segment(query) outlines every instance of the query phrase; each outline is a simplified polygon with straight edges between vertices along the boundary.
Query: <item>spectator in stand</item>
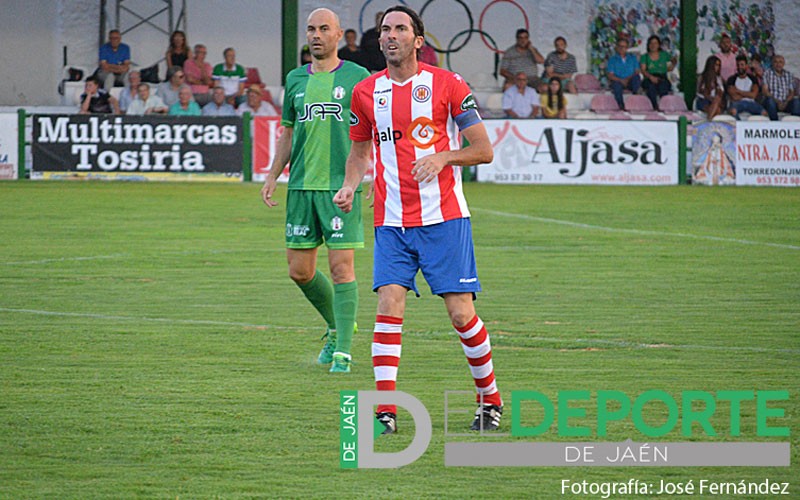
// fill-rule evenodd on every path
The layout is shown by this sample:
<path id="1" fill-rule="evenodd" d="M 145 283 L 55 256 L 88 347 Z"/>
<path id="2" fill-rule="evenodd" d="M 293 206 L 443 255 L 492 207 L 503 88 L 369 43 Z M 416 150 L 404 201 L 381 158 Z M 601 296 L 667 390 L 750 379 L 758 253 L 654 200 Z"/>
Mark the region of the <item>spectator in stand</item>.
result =
<path id="1" fill-rule="evenodd" d="M 137 97 L 131 103 L 126 113 L 128 115 L 140 115 L 161 114 L 165 114 L 169 111 L 159 96 L 155 95 L 150 95 L 150 86 L 146 83 L 140 83 L 138 87 Z"/>
<path id="2" fill-rule="evenodd" d="M 184 31 L 177 30 L 172 33 L 170 37 L 170 43 L 165 55 L 167 66 L 167 73 L 175 67 L 183 68 L 185 62 L 193 57 L 192 52 L 188 45 Z"/>
<path id="3" fill-rule="evenodd" d="M 221 87 L 215 87 L 212 91 L 212 100 L 202 108 L 202 112 L 203 116 L 236 116 L 236 109 L 226 101 L 225 90 Z"/>
<path id="4" fill-rule="evenodd" d="M 431 45 L 425 42 L 422 47 L 419 51 L 418 56 L 420 62 L 434 66 L 438 67 L 439 63 L 438 58 L 436 52 Z"/>
<path id="5" fill-rule="evenodd" d="M 617 41 L 616 46 L 616 53 L 612 55 L 607 64 L 607 74 L 610 84 L 611 90 L 620 109 L 625 110 L 624 104 L 623 95 L 624 90 L 629 89 L 634 93 L 637 93 L 641 84 L 639 63 L 636 56 L 627 52 L 629 45 L 628 39 L 624 37 L 620 37 Z"/>
<path id="6" fill-rule="evenodd" d="M 300 58 L 300 66 L 303 66 L 312 62 L 311 52 L 309 47 L 306 43 L 301 49 Z"/>
<path id="7" fill-rule="evenodd" d="M 212 73 L 212 78 L 216 83 L 217 86 L 221 86 L 225 91 L 227 101 L 232 105 L 236 106 L 243 101 L 244 88 L 244 84 L 246 80 L 246 72 L 244 67 L 236 63 L 236 54 L 234 49 L 229 47 L 224 50 L 223 54 L 225 61 L 215 66 Z"/>
<path id="8" fill-rule="evenodd" d="M 748 66 L 748 59 L 743 53 L 736 57 L 737 69 L 737 73 L 729 78 L 726 82 L 726 88 L 729 99 L 729 112 L 739 120 L 739 113 L 746 112 L 754 115 L 759 114 L 767 117 L 767 113 L 762 106 L 755 101 L 759 93 L 759 87 L 755 79 L 751 76 L 747 74 Z"/>
<path id="9" fill-rule="evenodd" d="M 210 101 L 210 89 L 213 85 L 212 72 L 212 67 L 205 59 L 207 52 L 205 45 L 201 44 L 194 45 L 193 58 L 187 60 L 183 65 L 184 72 L 186 80 L 192 90 L 196 102 L 202 106 Z"/>
<path id="10" fill-rule="evenodd" d="M 522 28 L 517 30 L 516 35 L 516 44 L 506 49 L 503 55 L 500 66 L 500 73 L 505 79 L 504 90 L 516 84 L 515 79 L 519 72 L 524 72 L 528 78 L 528 85 L 536 89 L 542 89 L 544 92 L 543 82 L 539 77 L 537 64 L 542 64 L 546 61 L 530 40 L 529 33 L 526 29 Z"/>
<path id="11" fill-rule="evenodd" d="M 503 94 L 502 105 L 504 111 L 509 118 L 534 118 L 538 116 L 539 112 L 539 96 L 535 89 L 528 86 L 529 81 L 526 72 L 519 72 L 515 78 L 515 85 L 506 89 Z"/>
<path id="12" fill-rule="evenodd" d="M 384 55 L 381 50 L 379 41 L 380 33 L 380 28 L 384 12 L 380 11 L 375 14 L 375 26 L 366 31 L 362 35 L 360 47 L 362 51 L 366 68 L 373 72 L 381 71 L 386 68 L 386 63 Z"/>
<path id="13" fill-rule="evenodd" d="M 572 78 L 577 71 L 576 57 L 566 51 L 567 43 L 565 37 L 559 36 L 554 41 L 555 50 L 547 55 L 545 62 L 545 75 L 551 82 L 554 77 L 561 79 L 561 83 L 560 87 L 571 93 L 577 93 L 577 89 Z"/>
<path id="14" fill-rule="evenodd" d="M 724 81 L 726 81 L 737 72 L 736 54 L 733 49 L 732 40 L 728 34 L 723 33 L 720 38 L 719 43 L 719 53 L 715 54 L 720 60 L 722 65 L 720 73 Z"/>
<path id="15" fill-rule="evenodd" d="M 127 80 L 128 80 L 128 85 L 121 92 L 119 98 L 119 107 L 122 114 L 126 113 L 131 103 L 137 96 L 139 84 L 141 83 L 141 75 L 139 71 L 134 70 L 129 72 Z"/>
<path id="16" fill-rule="evenodd" d="M 725 84 L 720 74 L 721 66 L 721 62 L 718 57 L 712 55 L 707 58 L 703 72 L 699 77 L 697 94 L 696 99 L 696 108 L 701 111 L 705 112 L 709 121 L 722 112 L 725 108 L 725 101 L 726 97 Z"/>
<path id="17" fill-rule="evenodd" d="M 125 78 L 130 68 L 131 58 L 131 54 L 129 46 L 121 42 L 122 38 L 120 31 L 116 29 L 111 29 L 108 36 L 109 41 L 100 47 L 99 52 L 99 66 L 96 72 L 96 75 L 100 82 L 103 82 L 104 89 L 108 91 L 115 86 L 124 86 L 125 82 Z"/>
<path id="18" fill-rule="evenodd" d="M 363 53 L 356 42 L 357 34 L 355 30 L 351 29 L 347 29 L 344 33 L 344 37 L 346 44 L 345 46 L 339 49 L 337 53 L 340 60 L 348 60 L 356 63 L 362 66 L 366 64 L 364 60 Z"/>
<path id="19" fill-rule="evenodd" d="M 85 83 L 85 92 L 80 96 L 81 104 L 79 114 L 119 114 L 118 101 L 105 90 L 99 88 L 100 82 L 95 76 L 90 76 Z"/>
<path id="20" fill-rule="evenodd" d="M 547 92 L 541 96 L 542 117 L 549 119 L 567 119 L 567 100 L 563 93 L 562 80 L 560 77 L 552 77 L 549 82 Z"/>
<path id="21" fill-rule="evenodd" d="M 752 54 L 748 67 L 748 74 L 755 79 L 759 87 L 759 94 L 756 101 L 763 106 L 764 94 L 763 95 L 764 81 L 764 75 L 765 71 L 762 63 L 761 56 L 757 54 Z"/>
<path id="22" fill-rule="evenodd" d="M 170 107 L 179 100 L 179 91 L 184 84 L 185 86 L 185 73 L 182 68 L 175 66 L 168 73 L 168 80 L 158 85 L 157 92 L 167 107 Z"/>
<path id="23" fill-rule="evenodd" d="M 642 82 L 642 86 L 651 102 L 654 110 L 658 110 L 658 99 L 663 96 L 669 94 L 671 90 L 671 84 L 668 78 L 668 72 L 672 70 L 675 60 L 665 51 L 661 49 L 661 39 L 656 35 L 651 35 L 647 41 L 647 52 L 640 57 L 640 69 L 643 76 Z"/>
<path id="24" fill-rule="evenodd" d="M 169 115 L 180 116 L 201 116 L 201 111 L 200 107 L 193 99 L 191 88 L 187 85 L 182 85 L 179 90 L 178 94 L 179 98 L 178 102 L 171 105 L 169 109 Z"/>
<path id="25" fill-rule="evenodd" d="M 778 121 L 778 111 L 785 112 L 792 115 L 800 116 L 800 98 L 795 94 L 794 81 L 795 79 L 792 74 L 784 69 L 785 65 L 785 58 L 781 55 L 777 54 L 772 57 L 772 68 L 767 70 L 764 74 L 764 84 L 762 91 L 764 98 L 764 106 L 771 121 Z"/>
<path id="26" fill-rule="evenodd" d="M 254 84 L 250 86 L 247 92 L 247 101 L 239 106 L 236 111 L 237 115 L 241 116 L 248 111 L 253 116 L 279 116 L 279 114 L 271 103 L 263 101 L 263 91 L 259 85 Z"/>

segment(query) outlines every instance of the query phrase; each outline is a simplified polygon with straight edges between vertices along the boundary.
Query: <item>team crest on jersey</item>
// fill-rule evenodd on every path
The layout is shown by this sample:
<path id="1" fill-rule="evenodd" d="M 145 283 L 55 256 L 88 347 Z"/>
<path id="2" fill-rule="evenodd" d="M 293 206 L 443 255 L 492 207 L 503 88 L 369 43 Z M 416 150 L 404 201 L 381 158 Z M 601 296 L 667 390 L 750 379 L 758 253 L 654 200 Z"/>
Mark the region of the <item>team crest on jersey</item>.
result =
<path id="1" fill-rule="evenodd" d="M 432 147 L 441 135 L 434 122 L 430 118 L 422 116 L 415 119 L 410 125 L 407 131 L 407 134 L 411 143 L 416 147 L 420 149 L 426 149 Z"/>
<path id="2" fill-rule="evenodd" d="M 333 89 L 333 97 L 336 99 L 342 99 L 345 95 L 345 90 L 342 86 L 338 86 Z"/>
<path id="3" fill-rule="evenodd" d="M 382 95 L 377 97 L 375 101 L 377 105 L 379 111 L 384 111 L 388 109 L 388 97 L 384 95 Z"/>
<path id="4" fill-rule="evenodd" d="M 414 100 L 420 103 L 424 103 L 430 100 L 432 93 L 431 89 L 427 86 L 423 85 L 419 85 L 412 90 L 412 95 Z"/>
<path id="5" fill-rule="evenodd" d="M 336 216 L 332 218 L 330 222 L 332 230 L 337 231 L 341 230 L 343 227 L 343 221 L 340 217 Z"/>

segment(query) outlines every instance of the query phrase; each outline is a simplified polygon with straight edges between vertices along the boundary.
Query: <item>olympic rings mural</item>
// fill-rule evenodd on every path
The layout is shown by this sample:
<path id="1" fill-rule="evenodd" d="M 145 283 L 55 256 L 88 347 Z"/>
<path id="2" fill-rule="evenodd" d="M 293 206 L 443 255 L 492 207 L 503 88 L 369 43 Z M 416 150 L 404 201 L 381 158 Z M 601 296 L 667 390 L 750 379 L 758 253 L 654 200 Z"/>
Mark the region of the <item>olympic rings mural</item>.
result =
<path id="1" fill-rule="evenodd" d="M 436 30 L 437 24 L 434 20 L 426 19 L 425 12 L 438 0 L 426 0 L 418 10 L 426 25 L 425 40 L 438 55 L 439 65 L 453 71 L 457 70 L 453 67 L 451 56 L 465 48 L 476 33 L 485 47 L 494 57 L 494 68 L 495 74 L 504 50 L 500 48 L 492 35 L 485 28 L 487 13 L 499 4 L 508 4 L 520 13 L 519 22 L 503 26 L 505 38 L 508 38 L 508 31 L 513 36 L 517 28 L 523 27 L 530 31 L 530 21 L 524 8 L 516 0 L 493 0 L 486 3 L 477 17 L 478 22 L 476 27 L 475 17 L 471 8 L 464 0 L 441 0 L 441 3 L 457 4 L 459 10 L 463 9 L 467 23 L 465 27 L 454 35 L 447 41 L 443 36 L 437 36 Z M 380 8 L 389 6 L 395 3 L 378 2 L 382 6 L 372 5 L 372 14 L 367 14 L 367 9 L 374 0 L 366 0 L 359 9 L 358 27 L 361 34 L 373 27 L 374 13 Z M 398 0 L 400 4 L 416 8 L 405 0 Z"/>

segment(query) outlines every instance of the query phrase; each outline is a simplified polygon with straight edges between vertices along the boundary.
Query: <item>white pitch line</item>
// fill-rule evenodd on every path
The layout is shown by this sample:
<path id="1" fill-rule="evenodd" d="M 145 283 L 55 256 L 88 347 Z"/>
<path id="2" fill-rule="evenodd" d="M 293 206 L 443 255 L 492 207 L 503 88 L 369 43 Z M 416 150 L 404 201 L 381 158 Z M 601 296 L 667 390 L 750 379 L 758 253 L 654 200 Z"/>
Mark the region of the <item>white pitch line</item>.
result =
<path id="1" fill-rule="evenodd" d="M 19 265 L 40 264 L 44 264 L 58 262 L 79 261 L 83 261 L 107 259 L 113 259 L 131 256 L 129 253 L 119 253 L 115 254 L 90 256 L 70 257 L 51 258 L 26 261 L 3 262 L 2 265 Z"/>
<path id="2" fill-rule="evenodd" d="M 268 329 L 314 331 L 320 328 L 304 327 L 294 327 L 211 320 L 202 320 L 167 318 L 132 316 L 111 315 L 88 313 L 64 312 L 0 307 L 0 312 L 62 317 L 72 317 L 119 321 L 130 321 L 153 322 L 171 324 L 206 325 L 227 326 Z M 735 346 L 674 345 L 659 346 L 655 347 L 649 344 L 599 339 L 589 339 L 551 338 L 538 336 L 530 339 L 534 341 L 567 343 L 574 342 L 586 344 L 608 345 L 616 347 L 647 349 L 688 349 L 730 351 L 800 353 L 798 349 L 769 348 L 759 347 Z M 448 336 L 455 333 L 447 331 L 442 334 Z M 496 336 L 503 339 L 504 335 L 500 334 Z M 412 335 L 417 332 L 404 332 Z"/>
<path id="3" fill-rule="evenodd" d="M 698 235 L 687 233 L 677 233 L 657 231 L 609 227 L 576 222 L 572 221 L 548 218 L 532 216 L 523 214 L 510 213 L 487 209 L 479 208 L 470 208 L 474 211 L 483 212 L 493 215 L 547 223 L 558 224 L 573 227 L 614 232 L 653 236 L 663 236 L 716 241 L 749 245 L 766 246 L 784 249 L 795 250 L 800 250 L 800 246 L 794 245 L 765 242 L 741 239 L 720 237 L 704 235 Z"/>

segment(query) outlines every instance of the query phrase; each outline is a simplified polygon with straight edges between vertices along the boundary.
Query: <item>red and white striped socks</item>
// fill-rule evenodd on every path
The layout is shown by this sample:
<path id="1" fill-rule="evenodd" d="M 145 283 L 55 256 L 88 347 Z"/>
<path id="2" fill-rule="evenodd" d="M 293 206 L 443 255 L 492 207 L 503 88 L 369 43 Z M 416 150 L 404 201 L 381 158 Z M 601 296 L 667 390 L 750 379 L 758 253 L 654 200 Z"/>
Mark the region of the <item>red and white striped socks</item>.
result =
<path id="1" fill-rule="evenodd" d="M 496 384 L 492 361 L 490 338 L 482 321 L 477 315 L 464 327 L 454 326 L 460 338 L 478 394 L 476 399 L 480 403 L 482 394 L 484 404 L 502 406 L 502 400 Z M 389 316 L 377 315 L 372 346 L 372 358 L 377 391 L 392 391 L 396 389 L 397 374 L 401 353 L 402 318 Z M 377 413 L 386 412 L 397 413 L 395 405 L 378 405 Z"/>
<path id="2" fill-rule="evenodd" d="M 481 393 L 483 396 L 483 404 L 490 405 L 502 406 L 502 400 L 496 384 L 493 368 L 490 339 L 483 322 L 477 315 L 463 327 L 454 326 L 460 338 L 463 349 L 468 361 L 477 392 L 477 401 L 481 403 Z"/>
<path id="3" fill-rule="evenodd" d="M 374 331 L 372 347 L 372 353 L 373 367 L 377 391 L 395 391 L 397 374 L 401 353 L 402 318 L 389 316 L 377 315 Z M 397 413 L 396 406 L 392 405 L 378 405 L 377 413 L 386 412 Z"/>

